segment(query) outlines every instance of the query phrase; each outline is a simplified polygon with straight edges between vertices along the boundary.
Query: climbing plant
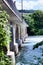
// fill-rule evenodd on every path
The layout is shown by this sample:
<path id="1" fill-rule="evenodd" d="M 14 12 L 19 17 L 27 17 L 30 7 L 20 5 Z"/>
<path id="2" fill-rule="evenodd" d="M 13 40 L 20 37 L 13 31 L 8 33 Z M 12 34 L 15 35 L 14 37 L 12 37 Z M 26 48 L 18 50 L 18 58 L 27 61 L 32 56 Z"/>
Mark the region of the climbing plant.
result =
<path id="1" fill-rule="evenodd" d="M 6 12 L 6 11 L 3 10 L 1 6 L 0 7 L 0 53 L 2 51 L 4 46 L 7 46 L 8 43 L 10 43 L 10 26 L 8 24 L 7 25 L 9 16 Z"/>
<path id="2" fill-rule="evenodd" d="M 6 55 L 7 50 L 7 46 L 10 42 L 10 32 L 11 34 L 10 29 L 10 25 L 8 24 L 8 20 L 9 16 L 5 10 L 3 10 L 3 8 L 1 6 L 0 4 L 0 65 L 12 65 L 7 63 L 9 63 L 9 61 L 8 57 L 5 57 Z"/>

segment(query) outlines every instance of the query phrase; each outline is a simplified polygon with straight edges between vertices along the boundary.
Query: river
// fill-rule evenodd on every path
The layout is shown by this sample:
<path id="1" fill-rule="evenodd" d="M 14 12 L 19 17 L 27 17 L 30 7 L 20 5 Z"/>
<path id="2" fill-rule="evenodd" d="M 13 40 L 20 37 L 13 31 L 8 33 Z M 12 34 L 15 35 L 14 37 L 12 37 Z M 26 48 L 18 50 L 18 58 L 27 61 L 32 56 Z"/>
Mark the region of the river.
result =
<path id="1" fill-rule="evenodd" d="M 16 65 L 43 65 L 43 45 L 38 47 L 39 48 L 37 48 L 33 50 L 33 45 L 34 45 L 39 42 L 43 41 L 43 36 L 29 36 L 24 42 L 23 46 L 22 44 L 23 47 L 20 51 L 19 55 L 16 57 Z"/>

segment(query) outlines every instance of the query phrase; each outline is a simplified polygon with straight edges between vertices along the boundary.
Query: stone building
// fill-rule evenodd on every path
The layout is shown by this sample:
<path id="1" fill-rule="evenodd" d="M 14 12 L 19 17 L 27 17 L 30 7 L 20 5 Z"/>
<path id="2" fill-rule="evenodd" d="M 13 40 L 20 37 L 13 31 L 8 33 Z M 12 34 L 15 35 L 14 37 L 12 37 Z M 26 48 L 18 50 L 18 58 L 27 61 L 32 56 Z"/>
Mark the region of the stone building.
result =
<path id="1" fill-rule="evenodd" d="M 25 35 L 27 35 L 26 29 L 27 31 L 27 26 L 28 26 L 24 20 L 23 20 L 21 15 L 18 11 L 15 4 L 15 0 L 13 3 L 13 0 L 0 0 L 0 4 L 7 13 L 9 14 L 10 18 L 8 22 L 9 25 L 10 23 L 11 28 L 12 36 L 11 34 L 12 41 L 8 46 L 8 50 L 7 55 L 11 55 L 13 58 L 14 61 L 14 53 L 15 51 L 17 55 L 18 52 L 18 47 L 19 43 L 23 43 L 21 41 L 22 39 L 24 42 Z M 13 51 L 13 52 L 12 53 L 12 51 Z"/>

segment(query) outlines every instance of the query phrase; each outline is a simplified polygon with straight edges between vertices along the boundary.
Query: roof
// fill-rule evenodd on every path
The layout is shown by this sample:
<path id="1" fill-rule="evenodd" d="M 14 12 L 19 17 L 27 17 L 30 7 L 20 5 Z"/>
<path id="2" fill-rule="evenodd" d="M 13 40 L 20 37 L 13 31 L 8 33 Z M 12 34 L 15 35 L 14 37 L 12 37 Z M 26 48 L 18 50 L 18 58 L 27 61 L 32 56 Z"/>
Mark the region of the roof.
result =
<path id="1" fill-rule="evenodd" d="M 6 5 L 12 12 L 20 21 L 22 21 L 22 17 L 18 10 L 17 9 L 15 5 L 15 1 L 14 3 L 13 0 L 0 0 L 0 3 L 4 4 L 2 3 L 6 4 L 4 6 Z"/>
<path id="2" fill-rule="evenodd" d="M 10 14 L 10 16 L 11 18 L 10 18 L 12 20 L 14 19 L 14 22 L 16 20 L 16 22 L 21 22 L 17 24 L 19 24 L 22 23 L 23 25 L 28 26 L 27 23 L 22 19 L 22 17 L 20 13 L 17 9 L 15 5 L 15 2 L 13 2 L 13 0 L 0 0 L 0 3 L 6 11 L 8 11 L 8 14 Z M 20 19 L 18 20 L 18 19 Z M 14 17 L 15 16 L 15 17 Z M 14 18 L 15 18 L 15 19 Z"/>

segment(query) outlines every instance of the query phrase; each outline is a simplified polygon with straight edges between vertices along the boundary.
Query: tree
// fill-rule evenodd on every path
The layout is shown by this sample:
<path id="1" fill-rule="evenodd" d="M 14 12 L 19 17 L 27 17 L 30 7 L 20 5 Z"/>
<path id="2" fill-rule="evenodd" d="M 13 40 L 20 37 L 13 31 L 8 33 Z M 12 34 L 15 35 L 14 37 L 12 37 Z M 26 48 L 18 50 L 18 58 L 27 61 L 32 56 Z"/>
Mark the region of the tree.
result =
<path id="1" fill-rule="evenodd" d="M 29 14 L 24 15 L 24 19 L 27 20 L 27 21 L 29 25 L 30 30 L 32 33 L 33 31 L 35 35 L 43 35 L 43 11 L 38 10 L 33 13 L 28 15 Z"/>
<path id="2" fill-rule="evenodd" d="M 43 28 L 43 11 L 37 10 L 37 11 L 33 13 L 31 17 L 33 18 L 35 22 L 34 21 L 34 25 L 35 27 L 40 29 Z"/>

